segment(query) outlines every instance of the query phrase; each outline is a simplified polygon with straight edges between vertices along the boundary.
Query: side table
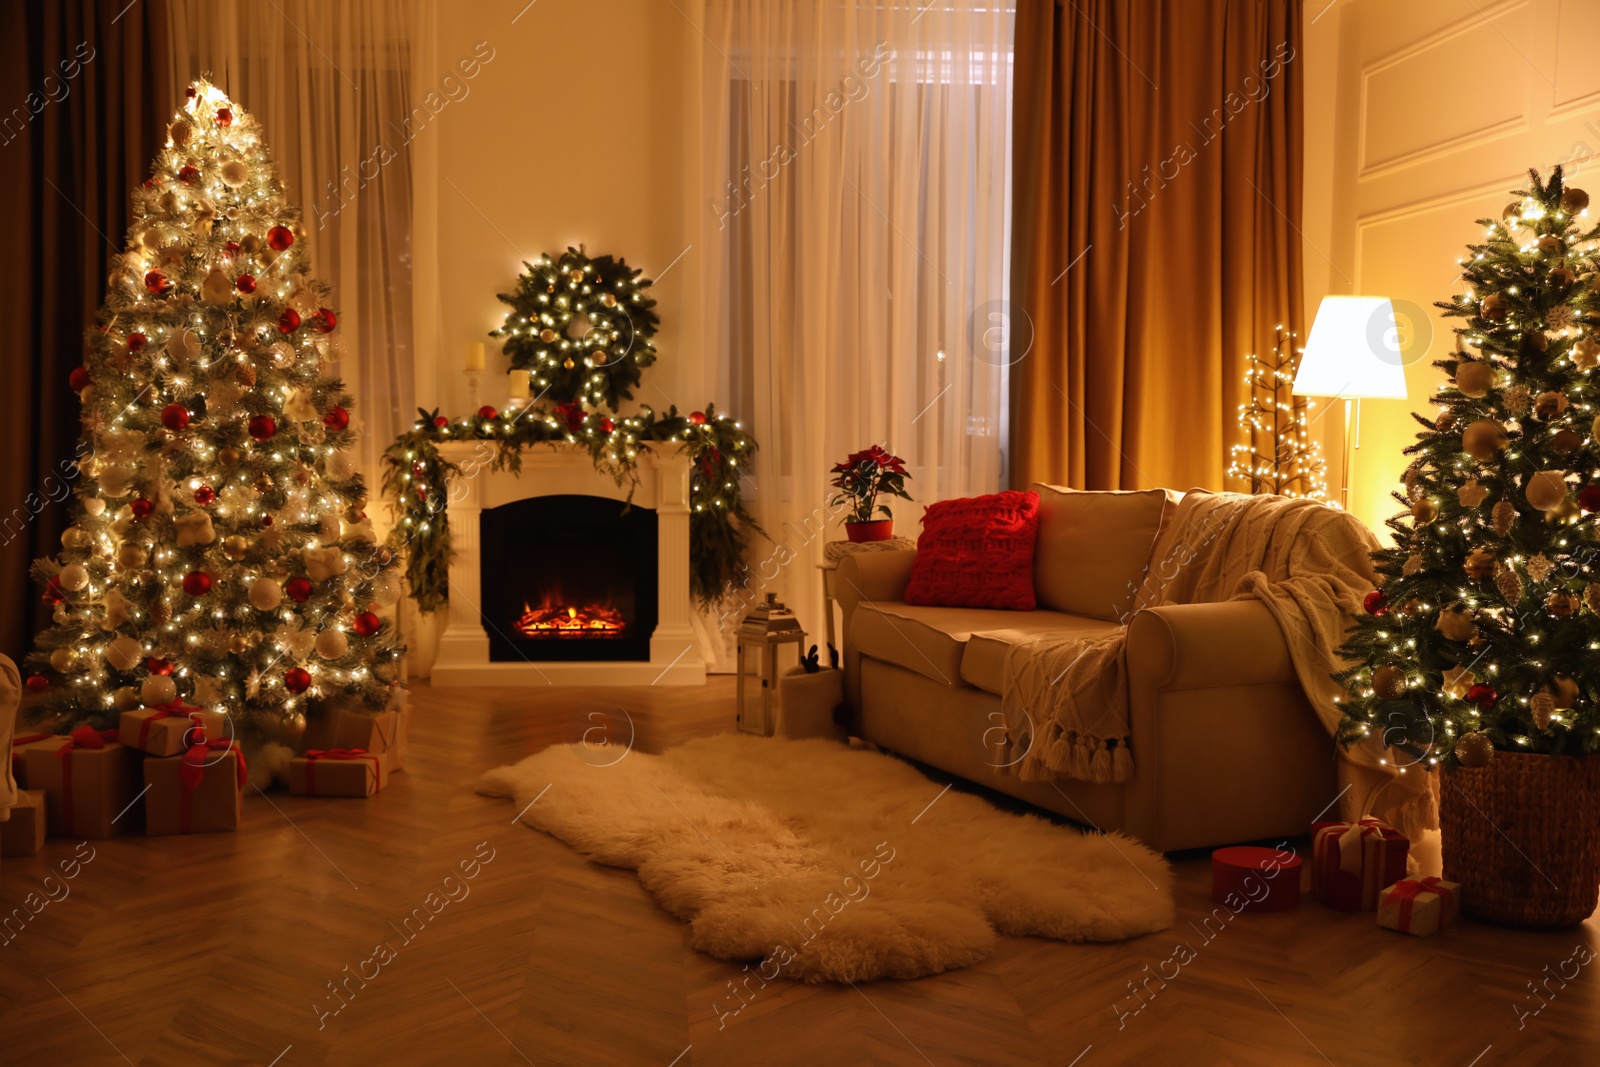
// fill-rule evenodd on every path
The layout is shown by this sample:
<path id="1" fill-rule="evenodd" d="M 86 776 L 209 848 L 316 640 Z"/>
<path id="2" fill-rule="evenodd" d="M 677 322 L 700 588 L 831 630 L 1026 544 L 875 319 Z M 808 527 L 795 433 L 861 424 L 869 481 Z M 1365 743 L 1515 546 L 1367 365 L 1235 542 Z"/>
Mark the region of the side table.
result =
<path id="1" fill-rule="evenodd" d="M 846 540 L 827 541 L 824 546 L 824 562 L 816 566 L 822 576 L 825 613 L 825 631 L 827 644 L 836 649 L 841 648 L 836 636 L 835 616 L 836 602 L 835 580 L 839 563 L 846 555 L 874 552 L 915 550 L 917 546 L 914 539 L 903 537 L 893 537 L 882 541 L 872 542 L 853 542 Z"/>

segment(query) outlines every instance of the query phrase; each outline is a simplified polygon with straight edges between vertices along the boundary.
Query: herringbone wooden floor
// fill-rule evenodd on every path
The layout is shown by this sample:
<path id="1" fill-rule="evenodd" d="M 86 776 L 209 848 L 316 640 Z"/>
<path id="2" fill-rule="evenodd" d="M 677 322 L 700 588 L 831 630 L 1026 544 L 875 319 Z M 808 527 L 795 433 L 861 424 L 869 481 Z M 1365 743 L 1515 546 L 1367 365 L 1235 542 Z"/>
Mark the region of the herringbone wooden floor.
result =
<path id="1" fill-rule="evenodd" d="M 1171 931 L 1123 944 L 1080 946 L 1008 938 L 985 964 L 924 980 L 840 987 L 777 983 L 759 991 L 737 1015 L 717 1016 L 742 968 L 689 950 L 683 927 L 655 906 L 630 872 L 594 867 L 556 841 L 514 823 L 512 805 L 473 794 L 479 772 L 599 728 L 624 741 L 630 715 L 640 751 L 733 726 L 731 683 L 721 678 L 703 690 L 416 690 L 409 771 L 371 801 L 250 795 L 238 834 L 94 842 L 94 858 L 63 877 L 76 843 L 53 839 L 39 858 L 4 861 L 0 902 L 37 911 L 0 951 L 0 1064 L 194 1064 L 624 1064 L 650 1067 L 767 1064 L 1251 1064 L 1419 1065 L 1592 1064 L 1600 1061 L 1600 970 L 1597 919 L 1570 931 L 1528 934 L 1463 922 L 1428 940 L 1378 930 L 1370 915 L 1337 914 L 1307 899 L 1295 913 L 1241 916 L 1207 936 L 1198 926 L 1211 905 L 1206 857 L 1177 857 L 1179 920 Z M 1173 950 L 1181 942 L 1194 953 L 1180 968 Z"/>

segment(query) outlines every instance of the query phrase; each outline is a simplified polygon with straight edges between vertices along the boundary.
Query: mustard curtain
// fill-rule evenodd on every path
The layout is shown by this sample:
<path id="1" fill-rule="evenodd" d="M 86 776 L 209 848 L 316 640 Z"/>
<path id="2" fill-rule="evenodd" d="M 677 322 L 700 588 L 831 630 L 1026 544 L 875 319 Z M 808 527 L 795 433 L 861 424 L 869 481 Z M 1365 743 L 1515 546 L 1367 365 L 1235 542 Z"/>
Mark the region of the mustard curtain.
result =
<path id="1" fill-rule="evenodd" d="M 1301 334 L 1302 276 L 1300 254 L 1302 81 L 1298 58 L 1303 13 L 1298 0 L 1018 0 L 1015 63 L 1011 481 L 1018 487 L 1041 480 L 1085 489 L 1223 487 L 1228 446 L 1241 438 L 1236 422 L 1247 353 L 1270 350 L 1278 324 Z"/>

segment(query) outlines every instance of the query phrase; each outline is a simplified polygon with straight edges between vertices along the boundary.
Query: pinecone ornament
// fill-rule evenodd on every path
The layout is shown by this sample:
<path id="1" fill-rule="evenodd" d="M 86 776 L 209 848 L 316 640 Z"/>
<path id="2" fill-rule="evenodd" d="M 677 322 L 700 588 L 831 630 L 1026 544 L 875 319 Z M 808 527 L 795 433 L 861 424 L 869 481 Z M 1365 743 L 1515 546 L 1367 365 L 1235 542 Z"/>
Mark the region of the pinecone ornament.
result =
<path id="1" fill-rule="evenodd" d="M 1508 604 L 1515 605 L 1519 603 L 1523 594 L 1523 585 L 1520 575 L 1514 567 L 1506 567 L 1501 570 L 1496 579 L 1498 588 Z"/>
<path id="2" fill-rule="evenodd" d="M 1554 711 L 1554 700 L 1550 693 L 1542 691 L 1533 696 L 1530 701 L 1530 709 L 1534 723 L 1541 730 L 1546 730 L 1551 723 Z"/>
<path id="3" fill-rule="evenodd" d="M 1502 500 L 1496 504 L 1492 510 L 1492 517 L 1495 531 L 1499 537 L 1507 537 L 1518 515 L 1515 507 L 1510 501 Z"/>

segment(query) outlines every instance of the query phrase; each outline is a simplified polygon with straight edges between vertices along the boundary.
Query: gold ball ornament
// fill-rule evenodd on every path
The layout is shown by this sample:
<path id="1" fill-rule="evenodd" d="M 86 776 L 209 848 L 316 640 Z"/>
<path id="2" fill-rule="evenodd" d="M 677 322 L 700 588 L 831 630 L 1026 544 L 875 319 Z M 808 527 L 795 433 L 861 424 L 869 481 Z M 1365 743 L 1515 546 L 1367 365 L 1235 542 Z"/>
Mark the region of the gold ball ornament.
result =
<path id="1" fill-rule="evenodd" d="M 238 466 L 242 458 L 240 451 L 232 446 L 226 446 L 218 451 L 217 456 L 219 462 L 226 468 L 231 469 Z"/>
<path id="2" fill-rule="evenodd" d="M 1541 511 L 1547 511 L 1555 507 L 1568 497 L 1564 471 L 1538 471 L 1529 477 L 1524 492 L 1525 497 L 1530 505 Z"/>
<path id="3" fill-rule="evenodd" d="M 1522 205 L 1521 201 L 1514 201 L 1506 205 L 1502 212 L 1501 219 L 1502 223 L 1507 222 L 1519 216 Z"/>
<path id="4" fill-rule="evenodd" d="M 1506 447 L 1508 440 L 1506 433 L 1499 423 L 1488 419 L 1479 419 L 1468 425 L 1462 434 L 1462 449 L 1478 461 L 1492 460 L 1498 451 Z"/>
<path id="5" fill-rule="evenodd" d="M 1528 332 L 1524 337 L 1524 343 L 1527 349 L 1541 353 L 1547 351 L 1549 344 L 1549 337 L 1541 331 Z"/>
<path id="6" fill-rule="evenodd" d="M 1589 196 L 1585 191 L 1579 188 L 1568 188 L 1563 191 L 1560 201 L 1562 209 L 1569 214 L 1579 214 L 1587 208 L 1589 203 Z"/>
<path id="7" fill-rule="evenodd" d="M 1572 270 L 1564 265 L 1553 267 L 1546 276 L 1552 284 L 1562 287 L 1572 286 L 1576 281 L 1576 275 Z"/>
<path id="8" fill-rule="evenodd" d="M 1580 691 L 1577 682 L 1569 676 L 1563 675 L 1554 675 L 1545 690 L 1551 695 L 1556 710 L 1568 710 L 1574 706 L 1578 698 Z"/>
<path id="9" fill-rule="evenodd" d="M 141 702 L 138 689 L 133 686 L 121 686 L 113 692 L 113 708 L 118 711 L 128 711 L 139 707 Z"/>
<path id="10" fill-rule="evenodd" d="M 144 659 L 142 643 L 130 636 L 122 635 L 112 640 L 107 647 L 105 656 L 109 665 L 119 671 L 131 670 Z"/>
<path id="11" fill-rule="evenodd" d="M 1579 610 L 1580 602 L 1577 596 L 1565 590 L 1558 589 L 1549 594 L 1545 602 L 1546 611 L 1555 618 L 1566 618 L 1572 616 Z"/>
<path id="12" fill-rule="evenodd" d="M 1479 547 L 1469 551 L 1464 560 L 1463 566 L 1466 573 L 1470 578 L 1477 580 L 1485 580 L 1493 577 L 1500 566 L 1493 550 L 1486 547 Z"/>
<path id="13" fill-rule="evenodd" d="M 59 648 L 51 652 L 49 659 L 52 669 L 62 673 L 69 673 L 77 668 L 79 660 L 78 654 L 72 648 Z"/>
<path id="14" fill-rule="evenodd" d="M 160 707 L 172 703 L 177 697 L 176 684 L 169 675 L 150 675 L 143 680 L 140 687 L 141 698 L 147 707 Z"/>
<path id="15" fill-rule="evenodd" d="M 348 639 L 342 631 L 334 628 L 330 628 L 320 632 L 316 637 L 315 646 L 317 653 L 325 659 L 334 660 L 343 657 L 348 650 Z"/>
<path id="16" fill-rule="evenodd" d="M 249 647 L 245 636 L 240 633 L 234 633 L 228 637 L 228 647 L 229 651 L 236 655 L 243 654 Z"/>
<path id="17" fill-rule="evenodd" d="M 1493 756 L 1493 746 L 1486 734 L 1479 732 L 1474 732 L 1463 735 L 1454 746 L 1455 755 L 1461 766 L 1471 769 L 1478 769 L 1487 766 Z"/>
<path id="18" fill-rule="evenodd" d="M 241 535 L 231 535 L 223 540 L 222 547 L 224 554 L 229 560 L 236 561 L 242 560 L 249 550 L 249 542 Z"/>
<path id="19" fill-rule="evenodd" d="M 1508 313 L 1508 307 L 1504 299 L 1497 294 L 1491 294 L 1479 302 L 1479 313 L 1483 318 L 1492 322 L 1504 321 Z"/>
<path id="20" fill-rule="evenodd" d="M 1551 435 L 1549 442 L 1549 446 L 1553 452 L 1564 457 L 1570 457 L 1574 455 L 1582 448 L 1584 438 L 1576 430 L 1564 428 Z"/>
<path id="21" fill-rule="evenodd" d="M 1401 669 L 1393 666 L 1385 666 L 1375 669 L 1372 675 L 1372 683 L 1374 691 L 1381 700 L 1397 700 L 1403 696 L 1407 687 L 1406 673 Z"/>
<path id="22" fill-rule="evenodd" d="M 1539 394 L 1536 398 L 1534 404 L 1534 414 L 1542 420 L 1547 421 L 1557 418 L 1566 412 L 1569 406 L 1569 401 L 1565 394 L 1555 390 L 1551 390 Z"/>
<path id="23" fill-rule="evenodd" d="M 280 739 L 291 747 L 297 747 L 303 738 L 307 727 L 307 721 L 304 714 L 297 712 L 285 716 L 281 721 L 279 732 Z"/>
<path id="24" fill-rule="evenodd" d="M 1456 416 L 1453 410 L 1444 410 L 1438 416 L 1435 421 L 1435 428 L 1440 432 L 1447 432 L 1452 429 L 1456 422 Z"/>
<path id="25" fill-rule="evenodd" d="M 272 579 L 263 577 L 252 582 L 247 593 L 248 599 L 252 606 L 261 611 L 270 611 L 276 609 L 281 602 L 283 593 L 281 585 Z"/>
<path id="26" fill-rule="evenodd" d="M 139 544 L 132 542 L 124 542 L 119 548 L 117 554 L 117 563 L 126 568 L 138 568 L 144 564 L 147 557 L 146 550 Z"/>
<path id="27" fill-rule="evenodd" d="M 1483 398 L 1494 385 L 1495 369 L 1491 364 L 1484 362 L 1464 362 L 1458 365 L 1455 376 L 1456 387 L 1464 395 L 1473 398 Z"/>
<path id="28" fill-rule="evenodd" d="M 616 297 L 610 292 L 601 294 L 600 300 L 603 305 L 609 308 L 616 306 L 617 302 Z"/>
<path id="29" fill-rule="evenodd" d="M 553 330 L 548 327 L 540 331 L 539 337 L 542 342 L 547 343 L 553 343 L 556 335 Z"/>
<path id="30" fill-rule="evenodd" d="M 563 362 L 562 366 L 568 370 L 574 369 L 576 364 L 573 358 L 569 356 Z"/>
<path id="31" fill-rule="evenodd" d="M 1425 525 L 1434 521 L 1438 516 L 1439 512 L 1438 505 L 1432 500 L 1423 496 L 1412 504 L 1412 515 L 1416 525 Z"/>
<path id="32" fill-rule="evenodd" d="M 1422 611 L 1422 602 L 1419 598 L 1411 597 L 1395 606 L 1393 610 L 1396 615 L 1403 618 L 1411 618 L 1416 616 Z"/>
<path id="33" fill-rule="evenodd" d="M 1546 234 L 1537 240 L 1537 248 L 1540 253 L 1547 256 L 1557 255 L 1565 250 L 1565 244 L 1558 236 Z"/>
<path id="34" fill-rule="evenodd" d="M 1470 614 L 1456 609 L 1448 609 L 1441 611 L 1435 627 L 1446 639 L 1454 641 L 1466 641 L 1477 635 L 1478 631 Z"/>

